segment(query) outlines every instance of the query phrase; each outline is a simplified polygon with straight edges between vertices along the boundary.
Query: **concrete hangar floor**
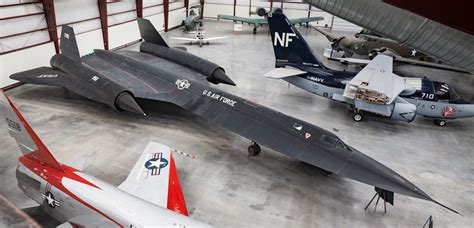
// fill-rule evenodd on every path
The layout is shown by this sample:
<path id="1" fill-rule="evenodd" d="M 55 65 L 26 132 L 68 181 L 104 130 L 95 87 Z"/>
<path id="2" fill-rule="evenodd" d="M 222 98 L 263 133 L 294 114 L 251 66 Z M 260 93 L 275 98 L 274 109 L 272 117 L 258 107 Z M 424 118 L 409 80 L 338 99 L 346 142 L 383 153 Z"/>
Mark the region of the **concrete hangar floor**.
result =
<path id="1" fill-rule="evenodd" d="M 317 96 L 278 80 L 267 79 L 262 76 L 274 67 L 274 58 L 268 28 L 259 28 L 257 36 L 252 34 L 251 27 L 244 25 L 244 32 L 234 33 L 231 22 L 204 21 L 204 28 L 208 36 L 226 35 L 230 38 L 200 48 L 196 45 L 187 46 L 188 51 L 222 65 L 238 87 L 217 85 L 222 89 L 335 132 L 345 142 L 395 170 L 423 189 L 434 198 L 463 214 L 459 216 L 432 203 L 400 195 L 395 196 L 395 206 L 387 206 L 387 213 L 383 214 L 383 203 L 375 213 L 372 206 L 365 212 L 365 206 L 374 194 L 373 187 L 338 176 L 327 176 L 318 169 L 266 148 L 256 157 L 249 157 L 247 152 L 248 140 L 211 124 L 200 118 L 169 104 L 142 102 L 148 117 L 143 117 L 125 112 L 119 113 L 106 106 L 78 96 L 61 88 L 31 85 L 25 85 L 9 90 L 8 94 L 59 161 L 68 165 L 85 158 L 84 171 L 116 186 L 125 180 L 133 165 L 149 141 L 157 141 L 193 155 L 195 160 L 178 154 L 174 156 L 187 205 L 192 217 L 219 227 L 421 227 L 431 214 L 436 225 L 442 227 L 474 227 L 474 221 L 474 131 L 474 118 L 452 121 L 442 128 L 435 126 L 430 119 L 418 118 L 413 123 L 400 123 L 372 116 L 359 123 L 354 122 L 346 106 Z M 7 137 L 6 128 L 0 127 L 0 176 L 2 181 L 0 192 L 21 208 L 36 206 L 34 202 L 26 197 L 16 185 L 15 170 L 20 153 L 13 139 Z M 328 42 L 324 37 L 312 29 L 300 28 L 317 55 L 321 55 Z M 471 78 L 456 76 L 450 81 L 458 90 L 471 91 L 466 97 L 473 98 Z M 181 44 L 166 38 L 172 36 L 185 36 L 180 28 L 163 35 L 172 46 Z M 138 50 L 137 44 L 126 48 Z"/>

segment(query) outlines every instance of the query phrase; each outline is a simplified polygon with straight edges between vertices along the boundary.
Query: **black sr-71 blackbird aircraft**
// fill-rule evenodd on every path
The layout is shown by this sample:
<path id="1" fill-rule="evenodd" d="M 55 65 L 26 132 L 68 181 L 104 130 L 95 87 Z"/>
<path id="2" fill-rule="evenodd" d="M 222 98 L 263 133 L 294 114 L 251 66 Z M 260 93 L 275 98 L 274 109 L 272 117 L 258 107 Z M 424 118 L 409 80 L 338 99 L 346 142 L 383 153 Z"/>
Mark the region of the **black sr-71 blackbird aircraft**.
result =
<path id="1" fill-rule="evenodd" d="M 140 98 L 172 103 L 196 114 L 215 124 L 234 132 L 253 141 L 248 150 L 251 155 L 257 155 L 260 151 L 259 143 L 286 155 L 330 172 L 374 186 L 379 190 L 392 196 L 394 192 L 439 203 L 402 176 L 394 171 L 346 144 L 334 134 L 321 128 L 220 90 L 210 86 L 209 82 L 235 85 L 220 66 L 179 49 L 169 47 L 148 20 L 138 19 L 141 36 L 145 41 L 140 46 L 140 52 L 128 51 L 113 52 L 102 50 L 95 50 L 95 55 L 80 58 L 73 29 L 67 26 L 63 27 L 61 39 L 61 54 L 54 55 L 51 60 L 52 67 L 43 67 L 11 75 L 12 79 L 35 84 L 61 86 L 90 99 L 106 104 L 116 109 L 145 114 L 134 98 Z M 388 202 L 393 203 L 393 199 L 389 197 Z"/>

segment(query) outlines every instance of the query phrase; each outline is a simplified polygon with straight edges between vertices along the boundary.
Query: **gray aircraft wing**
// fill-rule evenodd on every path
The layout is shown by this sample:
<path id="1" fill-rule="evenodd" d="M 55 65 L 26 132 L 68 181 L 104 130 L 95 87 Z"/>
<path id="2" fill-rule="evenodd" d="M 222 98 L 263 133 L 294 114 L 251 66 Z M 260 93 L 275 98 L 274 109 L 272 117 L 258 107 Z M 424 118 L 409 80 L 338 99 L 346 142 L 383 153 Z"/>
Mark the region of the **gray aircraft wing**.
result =
<path id="1" fill-rule="evenodd" d="M 41 67 L 13 74 L 9 78 L 28 83 L 37 84 L 41 84 L 55 86 L 63 86 L 68 80 L 69 76 L 68 74 L 50 67 Z"/>
<path id="2" fill-rule="evenodd" d="M 227 15 L 218 14 L 218 19 L 231 20 L 235 22 L 237 21 L 240 22 L 253 24 L 258 25 L 267 25 L 268 23 L 267 19 L 263 18 L 258 18 L 242 17 Z"/>
<path id="3" fill-rule="evenodd" d="M 310 22 L 320 21 L 324 20 L 324 17 L 305 17 L 303 18 L 289 19 L 290 23 L 294 25 L 297 24 L 309 23 Z"/>
<path id="4" fill-rule="evenodd" d="M 339 39 L 341 38 L 341 37 L 334 34 L 330 32 L 323 29 L 316 27 L 312 27 L 326 37 L 330 42 L 334 42 Z"/>

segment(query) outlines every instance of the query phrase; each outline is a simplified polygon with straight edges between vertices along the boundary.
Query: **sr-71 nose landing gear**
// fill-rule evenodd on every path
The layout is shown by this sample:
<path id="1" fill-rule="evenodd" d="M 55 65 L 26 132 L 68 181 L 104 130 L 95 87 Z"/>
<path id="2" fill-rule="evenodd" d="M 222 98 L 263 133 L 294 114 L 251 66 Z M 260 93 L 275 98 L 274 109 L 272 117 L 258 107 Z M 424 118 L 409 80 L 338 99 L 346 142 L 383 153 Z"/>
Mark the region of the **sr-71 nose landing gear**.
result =
<path id="1" fill-rule="evenodd" d="M 258 142 L 252 141 L 249 147 L 248 146 L 248 150 L 249 156 L 256 156 L 261 152 L 261 148 L 260 147 L 257 143 Z"/>

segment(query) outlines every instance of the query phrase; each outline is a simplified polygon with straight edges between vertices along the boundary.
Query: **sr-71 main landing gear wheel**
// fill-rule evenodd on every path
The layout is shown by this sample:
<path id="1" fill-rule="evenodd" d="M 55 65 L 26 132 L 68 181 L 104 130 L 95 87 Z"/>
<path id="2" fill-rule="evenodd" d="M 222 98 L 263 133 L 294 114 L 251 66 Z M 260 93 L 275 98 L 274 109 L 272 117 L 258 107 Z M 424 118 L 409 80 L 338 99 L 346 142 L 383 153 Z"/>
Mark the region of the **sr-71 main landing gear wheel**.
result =
<path id="1" fill-rule="evenodd" d="M 249 145 L 248 150 L 249 156 L 256 156 L 261 152 L 261 148 L 260 147 L 256 142 L 252 141 L 250 147 Z"/>
<path id="2" fill-rule="evenodd" d="M 255 26 L 253 29 L 253 34 L 256 34 L 257 32 L 257 28 Z"/>
<path id="3" fill-rule="evenodd" d="M 441 120 L 435 119 L 434 122 L 436 125 L 441 126 L 441 127 L 446 126 L 447 123 L 446 120 Z"/>
<path id="4" fill-rule="evenodd" d="M 359 122 L 363 120 L 363 117 L 361 113 L 357 112 L 353 115 L 353 120 L 357 122 Z"/>

